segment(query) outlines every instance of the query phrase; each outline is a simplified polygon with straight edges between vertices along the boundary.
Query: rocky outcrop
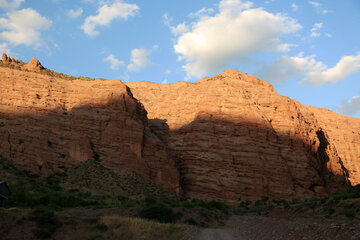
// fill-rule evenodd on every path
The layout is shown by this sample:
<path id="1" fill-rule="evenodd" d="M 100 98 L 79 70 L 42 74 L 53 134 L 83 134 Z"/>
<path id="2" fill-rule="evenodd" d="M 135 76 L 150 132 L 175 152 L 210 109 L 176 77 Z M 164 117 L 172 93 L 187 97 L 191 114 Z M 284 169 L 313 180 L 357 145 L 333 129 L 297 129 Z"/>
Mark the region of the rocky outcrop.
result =
<path id="1" fill-rule="evenodd" d="M 2 58 L 2 62 L 5 63 L 11 63 L 12 61 L 13 60 L 9 57 L 4 53 L 3 52 Z"/>
<path id="2" fill-rule="evenodd" d="M 118 80 L 109 81 L 101 80 L 88 81 L 59 79 L 32 72 L 21 71 L 5 67 L 0 67 L 0 154 L 18 167 L 40 175 L 47 175 L 54 172 L 61 171 L 65 168 L 90 159 L 94 159 L 100 161 L 102 165 L 117 172 L 127 169 L 131 169 L 160 184 L 170 191 L 180 193 L 178 171 L 175 167 L 174 162 L 167 153 L 165 144 L 153 133 L 148 126 L 147 113 L 141 104 L 132 95 L 128 87 Z M 30 60 L 31 65 L 39 67 L 38 61 Z"/>
<path id="3" fill-rule="evenodd" d="M 41 64 L 36 58 L 32 58 L 28 63 L 24 65 L 24 69 L 31 71 L 39 72 L 41 69 L 45 69 L 44 68 Z"/>
<path id="4" fill-rule="evenodd" d="M 168 145 L 169 151 L 176 159 L 181 172 L 183 192 L 190 198 L 223 200 L 232 203 L 247 199 L 258 199 L 264 196 L 287 199 L 309 197 L 341 190 L 348 184 L 360 184 L 359 166 L 360 152 L 358 147 L 360 142 L 360 119 L 344 117 L 330 111 L 303 105 L 296 101 L 276 93 L 270 84 L 253 76 L 232 70 L 228 70 L 212 78 L 205 78 L 195 83 L 181 82 L 163 85 L 147 82 L 137 82 L 127 83 L 135 97 L 143 103 L 148 114 L 153 132 Z"/>
<path id="5" fill-rule="evenodd" d="M 17 60 L 14 58 L 8 57 L 6 53 L 3 53 L 2 58 L 2 63 L 9 65 L 13 68 L 17 68 L 19 70 L 23 70 L 36 72 L 40 72 L 40 70 L 45 69 L 41 64 L 36 58 L 32 58 L 28 63 L 25 63 L 19 60 Z M 13 65 L 15 66 L 12 66 Z"/>

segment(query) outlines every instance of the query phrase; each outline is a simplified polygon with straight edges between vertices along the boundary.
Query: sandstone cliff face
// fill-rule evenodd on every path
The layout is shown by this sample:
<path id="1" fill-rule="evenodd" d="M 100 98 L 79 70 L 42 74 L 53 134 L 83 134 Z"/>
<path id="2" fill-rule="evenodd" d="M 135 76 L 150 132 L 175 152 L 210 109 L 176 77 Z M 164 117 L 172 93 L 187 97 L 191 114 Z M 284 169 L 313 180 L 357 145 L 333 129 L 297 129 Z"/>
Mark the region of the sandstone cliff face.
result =
<path id="1" fill-rule="evenodd" d="M 143 103 L 150 119 L 150 126 L 163 142 L 167 143 L 170 153 L 175 157 L 181 172 L 183 192 L 190 198 L 223 200 L 234 204 L 240 199 L 257 199 L 263 196 L 269 196 L 287 199 L 309 197 L 339 190 L 349 183 L 356 184 L 360 183 L 359 165 L 360 119 L 348 118 L 329 111 L 306 106 L 275 93 L 271 85 L 252 76 L 232 70 L 228 70 L 212 78 L 206 78 L 194 83 L 182 82 L 162 85 L 146 82 L 137 82 L 127 83 L 135 97 Z"/>
<path id="2" fill-rule="evenodd" d="M 162 185 L 169 190 L 179 193 L 179 174 L 172 159 L 168 156 L 164 143 L 150 131 L 148 124 L 147 113 L 141 104 L 132 95 L 128 87 L 119 81 L 106 81 L 102 80 L 86 81 L 76 80 L 72 81 L 55 78 L 35 73 L 16 70 L 0 66 L 0 154 L 19 167 L 41 175 L 46 175 L 90 159 L 97 159 L 106 167 L 119 172 L 124 169 L 132 169 Z"/>

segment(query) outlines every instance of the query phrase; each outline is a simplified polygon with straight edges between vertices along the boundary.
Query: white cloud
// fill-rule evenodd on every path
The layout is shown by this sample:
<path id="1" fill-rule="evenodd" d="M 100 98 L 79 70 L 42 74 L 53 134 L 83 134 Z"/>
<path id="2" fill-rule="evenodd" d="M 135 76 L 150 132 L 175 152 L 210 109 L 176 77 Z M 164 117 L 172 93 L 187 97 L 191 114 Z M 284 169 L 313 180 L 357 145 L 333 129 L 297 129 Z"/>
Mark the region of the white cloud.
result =
<path id="1" fill-rule="evenodd" d="M 293 19 L 281 14 L 272 14 L 260 8 L 256 9 L 248 9 L 252 6 L 252 2 L 243 2 L 240 0 L 221 0 L 219 7 L 219 13 L 212 17 L 204 17 L 191 24 L 191 31 L 181 34 L 178 38 L 174 46 L 175 52 L 180 55 L 179 60 L 185 60 L 186 64 L 183 67 L 189 77 L 201 77 L 212 72 L 217 71 L 231 62 L 240 60 L 256 53 L 270 51 L 286 51 L 293 45 L 284 43 L 279 39 L 284 34 L 294 33 L 302 27 Z"/>
<path id="2" fill-rule="evenodd" d="M 131 52 L 131 57 L 130 59 L 131 63 L 127 66 L 128 70 L 132 72 L 136 72 L 140 71 L 140 69 L 145 67 L 150 64 L 150 61 L 148 60 L 148 56 L 150 53 L 150 51 L 149 51 L 144 48 L 139 48 L 141 49 L 133 49 Z"/>
<path id="3" fill-rule="evenodd" d="M 316 8 L 320 7 L 322 5 L 320 3 L 313 1 L 309 1 L 308 3 Z"/>
<path id="4" fill-rule="evenodd" d="M 321 4 L 318 2 L 312 1 L 307 2 L 311 5 L 316 9 L 317 13 L 325 15 L 326 14 L 331 12 L 333 11 L 327 10 L 322 8 Z"/>
<path id="5" fill-rule="evenodd" d="M 189 31 L 189 27 L 186 24 L 186 22 L 181 23 L 176 26 L 172 26 L 171 24 L 172 18 L 167 15 L 169 14 L 165 13 L 163 16 L 163 18 L 164 24 L 168 26 L 172 34 L 177 35 L 179 35 Z"/>
<path id="6" fill-rule="evenodd" d="M 333 37 L 333 35 L 329 33 L 326 33 L 326 37 L 331 38 Z"/>
<path id="7" fill-rule="evenodd" d="M 253 3 L 248 1 L 249 2 L 244 2 L 241 0 L 221 0 L 219 6 L 219 8 L 220 12 L 229 13 L 227 14 L 237 15 L 239 11 L 240 12 L 247 9 L 251 8 L 253 5 Z"/>
<path id="8" fill-rule="evenodd" d="M 193 18 L 200 17 L 205 15 L 210 14 L 214 12 L 214 9 L 212 8 L 203 8 L 201 9 L 195 13 L 191 13 L 190 12 L 189 17 Z"/>
<path id="9" fill-rule="evenodd" d="M 117 59 L 116 58 L 113 54 L 111 54 L 109 55 L 105 58 L 104 59 L 105 62 L 109 62 L 110 64 L 110 68 L 113 70 L 117 70 L 122 66 L 126 64 L 124 62 Z"/>
<path id="10" fill-rule="evenodd" d="M 171 70 L 170 69 L 166 69 L 164 73 L 164 74 L 168 75 L 171 74 Z"/>
<path id="11" fill-rule="evenodd" d="M 321 22 L 319 23 L 315 23 L 312 29 L 311 30 L 311 37 L 320 37 L 321 34 L 320 34 L 319 30 L 323 27 L 323 23 Z"/>
<path id="12" fill-rule="evenodd" d="M 170 28 L 172 33 L 175 35 L 179 35 L 189 31 L 189 27 L 187 26 L 185 22 L 180 24 L 179 24 L 175 27 L 171 26 Z"/>
<path id="13" fill-rule="evenodd" d="M 326 66 L 322 62 L 318 62 L 315 60 L 315 56 L 310 56 L 304 57 L 302 52 L 298 55 L 293 57 L 283 56 L 279 59 L 272 63 L 264 66 L 260 69 L 256 75 L 265 80 L 273 84 L 280 84 L 284 83 L 289 79 L 293 77 L 299 78 L 300 77 L 304 77 L 307 72 L 312 71 L 320 71 L 326 69 Z"/>
<path id="14" fill-rule="evenodd" d="M 264 66 L 257 73 L 261 78 L 274 84 L 280 84 L 285 82 L 292 77 L 300 79 L 302 83 L 311 86 L 318 86 L 330 83 L 336 83 L 347 78 L 350 75 L 360 69 L 360 52 L 354 56 L 343 56 L 333 68 L 330 68 L 320 61 L 315 61 L 315 55 L 304 57 L 302 53 L 297 56 L 293 57 L 284 56 L 272 63 Z"/>
<path id="15" fill-rule="evenodd" d="M 297 11 L 299 7 L 297 7 L 299 6 L 293 3 L 291 6 L 291 7 L 293 11 Z"/>
<path id="16" fill-rule="evenodd" d="M 0 8 L 8 11 L 12 11 L 18 9 L 20 7 L 21 3 L 25 2 L 25 0 L 0 0 Z"/>
<path id="17" fill-rule="evenodd" d="M 41 31 L 49 29 L 52 24 L 52 21 L 46 18 L 41 16 L 38 12 L 30 8 L 20 10 L 7 13 L 7 18 L 0 18 L 0 28 L 4 29 L 4 31 L 0 32 L 0 39 L 4 40 L 13 45 L 19 45 L 23 44 L 25 45 L 37 47 L 41 46 L 42 41 L 41 36 Z"/>
<path id="18" fill-rule="evenodd" d="M 303 83 L 314 86 L 317 86 L 322 85 L 328 83 L 336 83 L 347 78 L 350 75 L 354 73 L 360 69 L 360 52 L 358 52 L 357 55 L 353 56 L 343 56 L 336 65 L 332 68 L 327 69 L 323 71 L 310 71 L 307 76 L 307 77 L 303 79 Z"/>
<path id="19" fill-rule="evenodd" d="M 162 84 L 168 84 L 168 80 L 166 79 L 165 78 L 162 82 Z"/>
<path id="20" fill-rule="evenodd" d="M 96 27 L 101 26 L 108 26 L 113 20 L 118 18 L 126 20 L 131 16 L 137 15 L 139 8 L 136 4 L 128 4 L 121 1 L 117 1 L 111 5 L 103 4 L 98 10 L 98 14 L 94 16 L 90 16 L 85 19 L 85 21 L 81 27 L 86 34 L 90 36 L 95 36 L 99 34 L 99 31 L 96 30 Z"/>
<path id="21" fill-rule="evenodd" d="M 71 18 L 77 18 L 81 16 L 83 12 L 83 9 L 81 8 L 77 9 L 71 9 L 67 11 L 67 15 Z"/>
<path id="22" fill-rule="evenodd" d="M 347 116 L 352 116 L 360 112 L 360 96 L 355 96 L 348 100 L 343 100 L 342 102 L 337 108 L 340 113 Z"/>

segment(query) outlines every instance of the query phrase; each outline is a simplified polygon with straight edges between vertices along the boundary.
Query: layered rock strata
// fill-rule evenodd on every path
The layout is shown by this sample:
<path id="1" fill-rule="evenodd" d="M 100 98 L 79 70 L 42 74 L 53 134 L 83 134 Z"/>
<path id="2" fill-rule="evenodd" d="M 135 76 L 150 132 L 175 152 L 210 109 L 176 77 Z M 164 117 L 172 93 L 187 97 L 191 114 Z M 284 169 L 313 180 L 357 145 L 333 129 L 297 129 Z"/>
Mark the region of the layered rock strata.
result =
<path id="1" fill-rule="evenodd" d="M 258 199 L 264 196 L 286 199 L 309 197 L 341 190 L 348 184 L 360 184 L 359 166 L 360 149 L 360 119 L 348 118 L 327 110 L 303 105 L 296 101 L 276 93 L 270 84 L 253 76 L 232 70 L 228 70 L 212 78 L 205 78 L 195 83 L 181 82 L 170 84 L 158 84 L 147 82 L 137 82 L 127 83 L 135 97 L 143 103 L 148 113 L 151 128 L 168 147 L 170 152 L 176 160 L 181 172 L 183 190 L 188 197 L 207 200 L 212 199 L 221 200 L 232 203 L 247 199 Z"/>
<path id="2" fill-rule="evenodd" d="M 156 182 L 173 192 L 180 193 L 179 182 L 179 174 L 172 160 L 166 151 L 165 145 L 148 127 L 147 113 L 141 104 L 132 95 L 128 87 L 118 80 L 109 81 L 103 80 L 86 81 L 82 80 L 64 80 L 32 72 L 20 71 L 5 67 L 0 67 L 0 154 L 18 167 L 40 175 L 47 175 L 90 159 L 95 159 L 101 162 L 104 166 L 116 171 L 131 169 Z M 40 67 L 36 61 L 32 61 L 34 66 Z"/>

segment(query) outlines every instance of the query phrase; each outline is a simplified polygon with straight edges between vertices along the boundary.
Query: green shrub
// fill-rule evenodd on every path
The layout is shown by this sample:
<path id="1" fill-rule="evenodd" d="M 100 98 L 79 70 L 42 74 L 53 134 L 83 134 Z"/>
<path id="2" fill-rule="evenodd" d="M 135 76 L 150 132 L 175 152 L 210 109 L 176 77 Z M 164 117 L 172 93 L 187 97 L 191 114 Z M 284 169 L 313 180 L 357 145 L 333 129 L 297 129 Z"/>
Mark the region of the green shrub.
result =
<path id="1" fill-rule="evenodd" d="M 214 200 L 206 203 L 206 207 L 210 209 L 217 209 L 227 214 L 230 207 L 224 203 L 223 202 L 215 201 Z"/>

